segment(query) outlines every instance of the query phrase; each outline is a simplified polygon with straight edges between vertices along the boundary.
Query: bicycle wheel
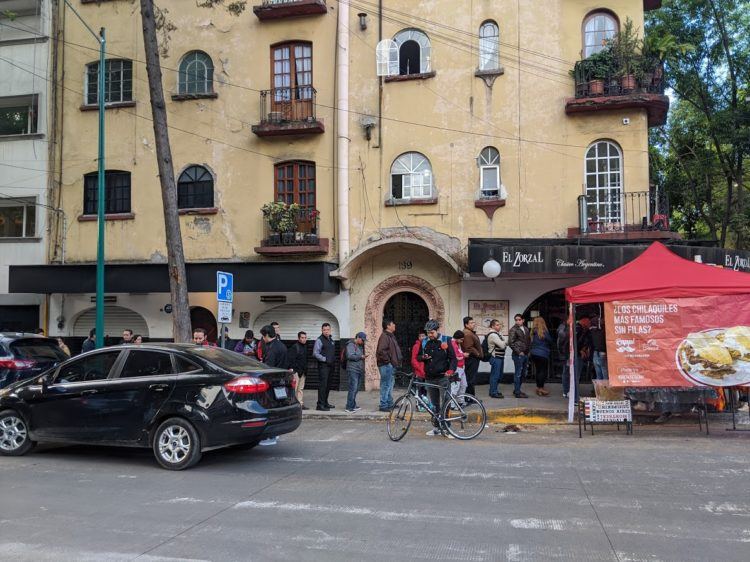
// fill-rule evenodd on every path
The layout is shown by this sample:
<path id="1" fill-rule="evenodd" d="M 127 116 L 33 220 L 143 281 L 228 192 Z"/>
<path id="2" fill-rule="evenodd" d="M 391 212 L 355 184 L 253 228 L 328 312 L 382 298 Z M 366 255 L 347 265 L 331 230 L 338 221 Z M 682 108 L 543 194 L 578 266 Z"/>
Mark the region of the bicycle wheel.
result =
<path id="1" fill-rule="evenodd" d="M 410 427 L 414 410 L 414 399 L 408 395 L 404 395 L 395 402 L 389 414 L 387 421 L 387 430 L 389 438 L 393 441 L 400 441 L 406 434 Z"/>
<path id="2" fill-rule="evenodd" d="M 469 440 L 478 436 L 484 429 L 486 422 L 486 412 L 482 403 L 472 395 L 463 394 L 456 396 L 452 399 L 446 397 L 446 401 L 443 409 L 443 416 L 446 430 L 457 439 L 464 440 Z"/>

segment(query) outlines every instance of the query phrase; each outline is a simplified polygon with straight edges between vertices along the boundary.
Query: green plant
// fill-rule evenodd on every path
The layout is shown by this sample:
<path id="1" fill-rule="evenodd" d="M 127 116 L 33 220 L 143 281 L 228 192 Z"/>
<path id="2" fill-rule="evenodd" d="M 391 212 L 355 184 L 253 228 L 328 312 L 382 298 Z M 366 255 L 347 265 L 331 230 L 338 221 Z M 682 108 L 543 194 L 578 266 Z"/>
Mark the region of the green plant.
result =
<path id="1" fill-rule="evenodd" d="M 300 207 L 298 204 L 294 203 L 290 205 L 285 205 L 285 209 L 283 217 L 279 226 L 282 233 L 293 233 L 297 230 Z"/>
<path id="2" fill-rule="evenodd" d="M 287 205 L 281 201 L 276 201 L 264 204 L 261 208 L 264 217 L 268 224 L 270 230 L 275 233 L 278 233 L 282 231 L 282 224 L 286 216 L 287 210 Z"/>
<path id="3" fill-rule="evenodd" d="M 638 34 L 638 28 L 635 27 L 631 18 L 627 18 L 621 30 L 611 39 L 607 41 L 607 45 L 611 50 L 616 68 L 616 76 L 620 77 L 634 74 L 640 53 L 642 42 Z"/>
<path id="4" fill-rule="evenodd" d="M 574 69 L 570 71 L 570 75 L 579 82 L 586 82 L 592 80 L 605 80 L 615 72 L 615 61 L 611 49 L 608 47 L 600 51 L 577 63 Z"/>

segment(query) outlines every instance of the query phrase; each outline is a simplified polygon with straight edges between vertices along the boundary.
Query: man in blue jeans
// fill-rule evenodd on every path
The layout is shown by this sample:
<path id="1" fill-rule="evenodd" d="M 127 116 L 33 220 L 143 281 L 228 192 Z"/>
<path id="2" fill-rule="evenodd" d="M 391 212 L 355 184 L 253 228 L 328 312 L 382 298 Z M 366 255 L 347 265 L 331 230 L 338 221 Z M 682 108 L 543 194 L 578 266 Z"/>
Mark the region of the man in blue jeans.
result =
<path id="1" fill-rule="evenodd" d="M 356 403 L 356 397 L 359 387 L 360 382 L 365 372 L 365 366 L 364 361 L 367 356 L 364 349 L 366 334 L 363 332 L 358 332 L 353 340 L 348 342 L 345 348 L 346 370 L 348 377 L 348 391 L 346 407 L 346 412 L 353 413 L 361 409 Z"/>
<path id="2" fill-rule="evenodd" d="M 514 378 L 514 391 L 513 393 L 516 398 L 528 398 L 527 394 L 521 391 L 521 386 L 524 372 L 527 365 L 531 342 L 530 331 L 524 322 L 523 316 L 517 313 L 514 317 L 514 324 L 509 331 L 509 346 L 512 351 L 512 357 L 515 369 Z"/>
<path id="3" fill-rule="evenodd" d="M 389 412 L 393 405 L 392 391 L 394 384 L 394 373 L 401 366 L 403 359 L 402 353 L 398 344 L 395 338 L 396 325 L 391 319 L 384 319 L 382 325 L 384 330 L 378 341 L 376 349 L 376 360 L 380 375 L 380 398 L 379 411 Z"/>
<path id="4" fill-rule="evenodd" d="M 488 338 L 488 343 L 487 347 L 490 355 L 490 364 L 491 368 L 489 384 L 489 396 L 492 398 L 503 399 L 502 393 L 498 391 L 498 386 L 503 370 L 506 345 L 505 341 L 499 332 L 500 328 L 500 322 L 494 318 L 490 323 L 489 332 L 486 337 Z"/>

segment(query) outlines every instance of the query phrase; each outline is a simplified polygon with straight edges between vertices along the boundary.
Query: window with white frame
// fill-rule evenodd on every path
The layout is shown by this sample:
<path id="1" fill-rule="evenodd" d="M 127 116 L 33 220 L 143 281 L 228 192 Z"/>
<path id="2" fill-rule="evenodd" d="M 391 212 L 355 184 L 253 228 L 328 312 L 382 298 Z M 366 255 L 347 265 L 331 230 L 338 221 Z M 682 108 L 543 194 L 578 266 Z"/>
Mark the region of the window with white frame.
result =
<path id="1" fill-rule="evenodd" d="M 607 12 L 595 12 L 588 15 L 584 21 L 583 40 L 583 57 L 586 58 L 604 49 L 608 40 L 613 38 L 617 34 L 618 28 L 618 23 L 615 17 L 611 14 Z"/>
<path id="2" fill-rule="evenodd" d="M 421 31 L 416 29 L 407 29 L 397 32 L 393 39 L 398 48 L 398 75 L 410 75 L 414 74 L 427 73 L 431 71 L 431 44 L 427 35 Z"/>
<path id="3" fill-rule="evenodd" d="M 8 136 L 32 134 L 37 133 L 38 117 L 38 95 L 34 94 L 20 96 L 12 96 L 0 97 L 0 136 Z"/>
<path id="4" fill-rule="evenodd" d="M 178 91 L 179 94 L 209 94 L 213 93 L 213 76 L 214 68 L 212 60 L 210 56 L 204 52 L 200 51 L 192 51 L 183 56 L 179 66 Z"/>
<path id="5" fill-rule="evenodd" d="M 605 223 L 614 223 L 622 221 L 622 170 L 623 166 L 622 153 L 618 145 L 608 140 L 598 140 L 587 149 L 585 159 L 585 183 L 587 206 L 587 213 L 590 220 Z"/>
<path id="6" fill-rule="evenodd" d="M 479 71 L 488 71 L 497 70 L 500 68 L 499 55 L 499 49 L 500 41 L 498 25 L 494 21 L 488 20 L 483 23 L 480 27 L 479 34 Z"/>
<path id="7" fill-rule="evenodd" d="M 430 199 L 434 197 L 432 168 L 429 160 L 421 154 L 416 152 L 410 152 L 400 155 L 393 163 L 391 169 L 391 198 L 399 200 Z"/>
<path id="8" fill-rule="evenodd" d="M 121 59 L 107 59 L 105 63 L 105 103 L 114 103 L 129 102 L 133 100 L 132 61 Z M 87 105 L 97 105 L 98 99 L 99 62 L 87 64 L 85 101 Z"/>
<path id="9" fill-rule="evenodd" d="M 480 197 L 485 198 L 494 198 L 505 199 L 507 196 L 505 189 L 501 182 L 500 163 L 500 158 L 499 151 L 493 147 L 485 147 L 481 152 L 478 159 L 478 163 L 480 171 Z"/>
<path id="10" fill-rule="evenodd" d="M 0 238 L 30 238 L 36 236 L 36 203 L 34 197 L 30 198 L 0 198 Z"/>

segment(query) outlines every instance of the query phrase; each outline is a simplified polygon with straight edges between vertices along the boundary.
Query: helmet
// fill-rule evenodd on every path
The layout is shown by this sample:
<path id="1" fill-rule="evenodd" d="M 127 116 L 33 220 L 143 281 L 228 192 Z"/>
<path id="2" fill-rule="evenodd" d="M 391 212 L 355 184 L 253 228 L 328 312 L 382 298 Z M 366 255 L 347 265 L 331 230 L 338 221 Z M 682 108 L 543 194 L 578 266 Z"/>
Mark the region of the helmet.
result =
<path id="1" fill-rule="evenodd" d="M 438 321 L 434 319 L 430 319 L 425 325 L 424 329 L 426 330 L 424 331 L 438 330 L 440 326 L 439 322 Z"/>

